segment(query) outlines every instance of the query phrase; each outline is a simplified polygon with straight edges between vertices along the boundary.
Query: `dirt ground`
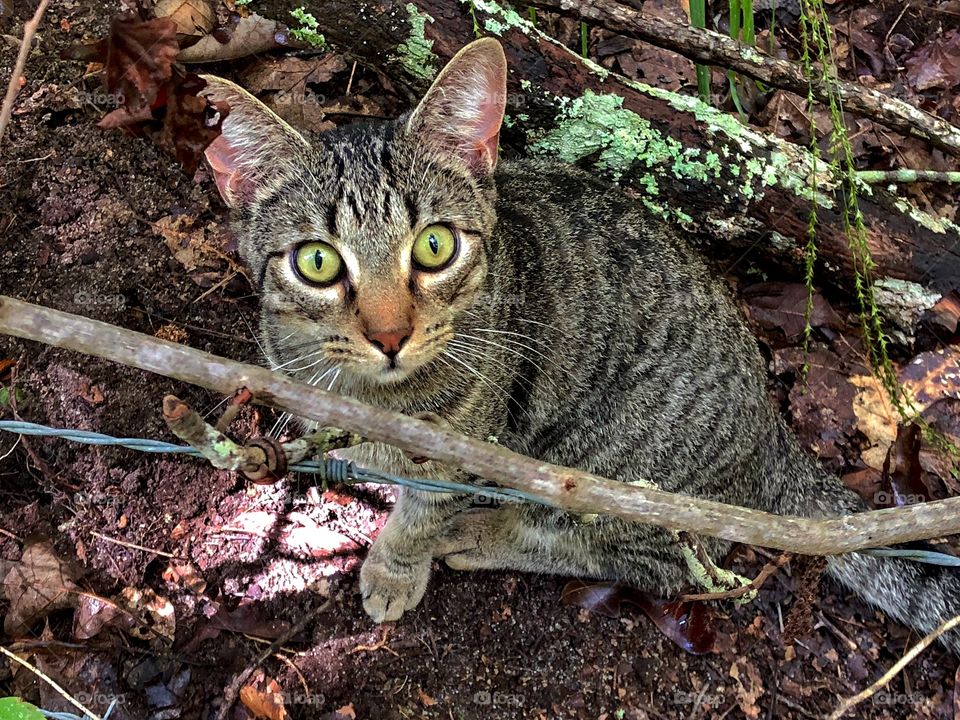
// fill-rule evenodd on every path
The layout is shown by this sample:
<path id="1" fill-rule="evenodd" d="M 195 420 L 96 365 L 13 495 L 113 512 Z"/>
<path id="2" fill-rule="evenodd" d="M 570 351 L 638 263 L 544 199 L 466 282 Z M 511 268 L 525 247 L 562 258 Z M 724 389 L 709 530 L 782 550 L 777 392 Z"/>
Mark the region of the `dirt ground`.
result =
<path id="1" fill-rule="evenodd" d="M 287 712 L 294 718 L 629 718 L 817 718 L 879 676 L 918 638 L 846 593 L 823 582 L 808 618 L 795 614 L 798 636 L 784 644 L 785 623 L 798 598 L 811 596 L 795 563 L 764 584 L 757 601 L 741 609 L 719 603 L 710 621 L 717 634 L 716 651 L 702 656 L 686 653 L 631 607 L 615 618 L 560 602 L 567 579 L 500 573 L 465 574 L 438 567 L 423 603 L 384 633 L 364 615 L 356 591 L 357 568 L 367 545 L 385 519 L 391 493 L 371 488 L 315 488 L 307 476 L 269 487 L 252 486 L 194 460 L 0 434 L 0 560 L 21 561 L 25 543 L 49 541 L 56 556 L 76 566 L 75 581 L 84 594 L 115 599 L 134 590 L 155 593 L 155 606 L 174 609 L 139 636 L 109 622 L 92 628 L 74 604 L 44 614 L 24 632 L 3 637 L 98 713 L 118 698 L 112 718 L 214 718 L 226 685 L 284 629 L 332 602 L 262 668 L 285 692 Z M 65 1 L 51 6 L 0 157 L 0 293 L 172 339 L 240 361 L 261 361 L 253 331 L 258 300 L 229 258 L 224 209 L 204 169 L 191 178 L 150 142 L 99 129 L 98 80 L 58 55 L 69 44 L 105 33 L 111 10 L 104 3 Z M 161 418 L 160 399 L 170 391 L 215 418 L 224 399 L 206 391 L 80 355 L 0 336 L 0 357 L 17 363 L 2 381 L 9 394 L 0 416 L 117 435 L 172 440 Z M 934 646 L 854 714 L 858 718 L 954 718 L 956 660 Z M 1 694 L 19 694 L 47 710 L 70 710 L 66 702 L 32 674 L 4 663 L 0 669 Z M 786 407 L 800 434 L 817 435 L 824 427 L 814 410 L 799 414 L 790 370 L 771 374 L 771 393 Z M 838 473 L 864 472 L 854 440 L 836 433 L 825 459 Z M 736 287 L 798 279 L 766 274 L 746 260 L 727 273 Z M 354 82 L 388 115 L 404 107 L 361 70 Z M 275 415 L 246 409 L 237 426 L 239 435 L 272 427 Z M 825 296 L 847 327 L 855 315 L 848 296 L 826 289 Z M 17 38 L 30 8 L 19 2 L 0 30 Z M 738 554 L 733 567 L 753 576 L 767 560 L 748 550 Z M 9 77 L 17 48 L 7 41 L 0 44 L 0 77 Z M 343 95 L 347 75 L 336 72 L 327 93 Z M 253 717 L 239 701 L 230 717 Z M 824 335 L 816 351 L 834 352 Z"/>

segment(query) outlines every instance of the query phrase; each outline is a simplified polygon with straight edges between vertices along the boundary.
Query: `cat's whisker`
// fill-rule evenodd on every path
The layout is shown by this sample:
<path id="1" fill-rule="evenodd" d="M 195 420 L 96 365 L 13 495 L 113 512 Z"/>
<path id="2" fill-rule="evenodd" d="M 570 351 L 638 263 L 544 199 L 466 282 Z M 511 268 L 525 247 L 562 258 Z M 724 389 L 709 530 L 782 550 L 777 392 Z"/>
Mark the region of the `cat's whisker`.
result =
<path id="1" fill-rule="evenodd" d="M 501 335 L 507 335 L 521 338 L 541 345 L 548 349 L 552 347 L 552 344 L 544 340 L 521 333 L 510 331 L 500 330 L 488 328 L 476 328 L 475 330 L 479 332 L 483 332 Z"/>
<path id="2" fill-rule="evenodd" d="M 264 357 L 268 357 L 266 351 L 252 325 L 247 319 L 244 313 L 240 311 L 239 315 L 246 326 L 258 348 Z"/>
<path id="3" fill-rule="evenodd" d="M 512 320 L 518 322 L 522 322 L 536 325 L 560 334 L 569 339 L 575 339 L 569 333 L 560 328 L 555 325 L 523 317 L 513 317 Z M 463 313 L 470 315 L 480 320 L 488 320 L 478 311 L 467 308 L 462 310 Z"/>
<path id="4" fill-rule="evenodd" d="M 493 347 L 499 348 L 529 362 L 545 376 L 549 376 L 544 367 L 531 358 L 525 355 L 521 352 L 506 345 L 490 340 L 463 333 L 457 333 L 458 337 L 464 338 L 489 345 Z M 561 371 L 568 372 L 560 366 L 551 358 L 527 346 L 523 345 L 524 348 L 540 355 Z"/>
<path id="5" fill-rule="evenodd" d="M 294 416 L 291 412 L 283 412 L 268 435 L 269 437 L 278 438 L 285 432 L 287 427 Z M 332 368 L 325 371 L 319 370 L 313 374 L 305 384 L 312 385 L 321 380 Z"/>
<path id="6" fill-rule="evenodd" d="M 466 369 L 480 381 L 494 392 L 494 394 L 500 398 L 509 406 L 509 396 L 504 390 L 493 382 L 485 375 L 475 368 L 462 358 L 452 349 L 448 347 L 442 353 L 462 366 Z"/>
<path id="7" fill-rule="evenodd" d="M 272 367 L 273 370 L 278 370 L 283 369 L 295 362 L 299 362 L 325 352 L 323 347 L 312 352 L 301 355 L 283 363 L 277 364 Z M 288 368 L 286 372 L 290 373 L 306 370 L 316 365 L 318 361 L 310 365 L 304 367 L 294 368 Z"/>
<path id="8" fill-rule="evenodd" d="M 321 357 L 306 365 L 300 367 L 287 369 L 289 373 L 301 372 L 309 370 L 326 361 L 325 357 L 321 355 Z M 314 355 L 318 353 L 313 353 L 310 355 Z"/>
<path id="9" fill-rule="evenodd" d="M 509 375 L 513 375 L 512 369 L 507 363 L 491 354 L 491 352 L 485 348 L 479 348 L 467 342 L 451 339 L 447 344 L 453 347 L 473 354 L 474 357 L 478 357 L 495 364 Z M 525 384 L 532 389 L 534 385 L 533 381 L 521 375 L 516 375 L 514 379 Z"/>

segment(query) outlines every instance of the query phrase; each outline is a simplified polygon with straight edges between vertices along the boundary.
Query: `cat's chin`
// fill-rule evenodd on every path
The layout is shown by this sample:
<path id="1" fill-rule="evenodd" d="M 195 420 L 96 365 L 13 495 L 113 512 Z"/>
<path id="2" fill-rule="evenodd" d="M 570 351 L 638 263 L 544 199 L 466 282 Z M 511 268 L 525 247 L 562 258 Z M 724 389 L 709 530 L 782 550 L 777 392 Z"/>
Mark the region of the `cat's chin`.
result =
<path id="1" fill-rule="evenodd" d="M 392 366 L 372 367 L 353 370 L 351 374 L 364 385 L 376 387 L 388 387 L 397 385 L 410 378 L 417 370 L 417 366 L 404 365 L 400 366 Z"/>

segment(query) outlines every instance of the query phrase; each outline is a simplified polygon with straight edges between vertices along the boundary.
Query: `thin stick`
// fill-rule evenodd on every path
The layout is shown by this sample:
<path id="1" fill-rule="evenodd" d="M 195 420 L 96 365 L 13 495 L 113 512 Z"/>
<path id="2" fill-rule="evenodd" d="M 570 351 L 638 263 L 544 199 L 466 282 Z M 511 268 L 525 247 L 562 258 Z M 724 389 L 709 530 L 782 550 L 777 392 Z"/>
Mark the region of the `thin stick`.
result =
<path id="1" fill-rule="evenodd" d="M 725 67 L 769 85 L 807 96 L 808 84 L 801 67 L 789 61 L 772 58 L 725 35 L 667 20 L 626 7 L 613 0 L 529 0 L 528 5 L 553 11 L 572 18 L 594 23 L 613 33 L 642 40 L 656 46 L 671 50 L 699 63 L 710 63 Z M 847 111 L 873 119 L 903 134 L 919 137 L 955 155 L 960 155 L 960 129 L 948 122 L 896 98 L 849 81 L 833 80 Z M 813 95 L 822 102 L 827 99 L 830 88 L 825 80 L 814 84 Z"/>
<path id="2" fill-rule="evenodd" d="M 880 689 L 886 685 L 905 667 L 918 655 L 938 638 L 960 624 L 960 614 L 944 622 L 935 630 L 923 638 L 916 644 L 896 663 L 873 684 L 858 694 L 843 700 L 834 712 L 829 716 L 829 720 L 837 720 L 854 707 L 872 696 Z"/>
<path id="3" fill-rule="evenodd" d="M 941 183 L 960 183 L 960 172 L 952 171 L 943 171 L 900 169 L 887 171 L 858 171 L 856 175 L 858 179 L 870 184 L 930 182 Z"/>
<path id="4" fill-rule="evenodd" d="M 528 494 L 568 511 L 583 514 L 599 513 L 666 528 L 807 555 L 829 555 L 960 533 L 960 497 L 825 519 L 784 516 L 606 479 L 583 471 L 554 465 L 515 453 L 502 446 L 463 435 L 435 423 L 409 417 L 302 384 L 281 373 L 224 358 L 144 334 L 0 295 L 0 332 L 96 356 L 231 395 L 243 386 L 250 389 L 256 402 L 365 437 L 369 441 L 385 443 Z"/>
<path id="5" fill-rule="evenodd" d="M 23 73 L 31 47 L 33 38 L 41 22 L 50 0 L 41 0 L 33 17 L 24 24 L 22 39 L 14 69 L 0 111 L 0 143 L 2 141 L 5 131 L 12 115 L 13 106 L 20 89 L 20 79 Z"/>
<path id="6" fill-rule="evenodd" d="M 50 685 L 58 693 L 75 707 L 92 720 L 102 720 L 102 717 L 93 712 L 73 697 L 63 688 L 51 678 L 29 662 L 21 658 L 4 647 L 0 645 L 0 653 L 15 661 L 23 666 Z"/>
<path id="7" fill-rule="evenodd" d="M 103 540 L 114 544 L 172 559 L 182 560 L 186 559 L 171 553 L 160 550 L 139 545 L 114 538 L 108 536 L 91 530 L 90 534 Z"/>

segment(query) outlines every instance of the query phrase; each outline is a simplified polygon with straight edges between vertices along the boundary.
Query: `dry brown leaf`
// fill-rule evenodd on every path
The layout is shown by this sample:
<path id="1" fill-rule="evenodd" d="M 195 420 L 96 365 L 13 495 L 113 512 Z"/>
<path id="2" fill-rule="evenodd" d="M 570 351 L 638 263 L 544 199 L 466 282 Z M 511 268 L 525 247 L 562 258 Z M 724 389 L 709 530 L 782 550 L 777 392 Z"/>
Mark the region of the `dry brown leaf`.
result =
<path id="1" fill-rule="evenodd" d="M 266 720 L 286 720 L 287 714 L 284 706 L 283 691 L 280 685 L 272 678 L 267 677 L 262 671 L 257 671 L 253 677 L 251 683 L 241 688 L 239 695 L 241 702 L 253 713 L 255 718 L 262 718 Z"/>
<path id="2" fill-rule="evenodd" d="M 432 707 L 438 704 L 438 701 L 420 688 L 418 688 L 417 692 L 419 701 L 426 707 Z"/>
<path id="3" fill-rule="evenodd" d="M 74 617 L 73 634 L 79 640 L 85 640 L 95 637 L 108 627 L 114 627 L 128 632 L 135 624 L 134 618 L 125 610 L 109 599 L 83 593 L 80 597 L 77 609 Z"/>
<path id="4" fill-rule="evenodd" d="M 186 588 L 192 593 L 196 595 L 202 595 L 206 588 L 206 581 L 197 571 L 192 564 L 184 563 L 171 562 L 163 572 L 162 576 L 165 581 L 177 585 L 181 585 Z"/>
<path id="5" fill-rule="evenodd" d="M 900 369 L 898 375 L 904 389 L 911 400 L 913 412 L 921 413 L 942 398 L 960 399 L 960 346 L 952 345 L 935 351 L 921 353 Z M 881 469 L 890 447 L 896 439 L 900 416 L 879 381 L 873 375 L 851 376 L 850 381 L 860 389 L 853 406 L 858 419 L 858 427 L 871 443 L 871 447 L 863 451 L 862 458 L 869 467 Z"/>
<path id="6" fill-rule="evenodd" d="M 33 624 L 55 610 L 74 607 L 78 601 L 76 580 L 79 576 L 68 564 L 57 556 L 50 540 L 42 539 L 27 543 L 19 562 L 12 565 L 3 579 L 3 594 L 10 604 L 4 623 L 4 631 L 9 636 L 19 636 L 25 634 Z"/>
<path id="7" fill-rule="evenodd" d="M 907 79 L 916 90 L 920 91 L 936 88 L 950 89 L 960 83 L 960 31 L 951 30 L 941 37 L 923 45 L 905 61 Z"/>
<path id="8" fill-rule="evenodd" d="M 253 12 L 247 17 L 237 18 L 236 24 L 226 28 L 219 28 L 213 33 L 205 36 L 196 43 L 182 50 L 177 57 L 181 63 L 206 63 L 237 59 L 281 47 L 297 47 L 297 43 L 288 39 L 286 27 L 276 21 L 267 19 Z"/>
<path id="9" fill-rule="evenodd" d="M 728 674 L 737 682 L 737 703 L 744 715 L 751 720 L 756 720 L 759 716 L 761 709 L 757 704 L 757 700 L 765 692 L 759 672 L 755 665 L 744 658 L 733 663 Z M 740 670 L 740 663 L 744 665 L 744 671 Z"/>
<path id="10" fill-rule="evenodd" d="M 157 17 L 165 17 L 175 23 L 178 34 L 198 36 L 206 34 L 213 29 L 216 18 L 212 8 L 208 0 L 159 0 L 154 7 L 154 12 Z"/>
<path id="11" fill-rule="evenodd" d="M 122 603 L 136 621 L 131 624 L 130 634 L 143 639 L 157 642 L 165 647 L 172 644 L 176 631 L 176 620 L 174 606 L 168 599 L 158 595 L 151 589 L 147 588 L 142 590 L 127 586 L 116 599 L 118 603 Z"/>
<path id="12" fill-rule="evenodd" d="M 766 282 L 752 285 L 743 289 L 742 294 L 751 318 L 767 331 L 781 331 L 789 342 L 796 341 L 803 335 L 806 325 L 806 308 L 808 297 L 808 288 L 801 283 Z M 810 323 L 813 328 L 826 327 L 837 329 L 843 327 L 843 322 L 827 301 L 817 292 L 812 298 L 812 309 Z"/>

